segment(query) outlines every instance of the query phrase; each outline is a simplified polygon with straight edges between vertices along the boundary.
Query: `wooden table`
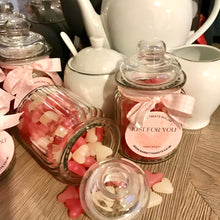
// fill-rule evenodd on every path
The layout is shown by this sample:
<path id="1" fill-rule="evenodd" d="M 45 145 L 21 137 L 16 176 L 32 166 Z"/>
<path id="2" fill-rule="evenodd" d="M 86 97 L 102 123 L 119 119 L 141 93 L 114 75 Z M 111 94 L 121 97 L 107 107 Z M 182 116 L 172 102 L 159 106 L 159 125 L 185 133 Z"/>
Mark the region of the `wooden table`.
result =
<path id="1" fill-rule="evenodd" d="M 215 220 L 220 219 L 220 106 L 213 115 L 210 124 L 203 129 L 194 131 L 185 130 L 178 151 L 173 158 L 163 163 L 152 165 L 141 165 L 142 168 L 146 168 L 153 172 L 161 172 L 172 181 L 174 189 L 173 194 L 169 195 L 162 194 L 163 200 L 161 205 L 146 210 L 146 211 L 140 220 Z M 15 139 L 16 151 L 16 163 L 14 168 L 10 174 L 0 182 L 0 220 L 69 220 L 67 210 L 63 204 L 57 202 L 56 197 L 66 186 L 55 179 L 38 165 Z M 77 220 L 90 220 L 86 215 L 81 215 Z"/>

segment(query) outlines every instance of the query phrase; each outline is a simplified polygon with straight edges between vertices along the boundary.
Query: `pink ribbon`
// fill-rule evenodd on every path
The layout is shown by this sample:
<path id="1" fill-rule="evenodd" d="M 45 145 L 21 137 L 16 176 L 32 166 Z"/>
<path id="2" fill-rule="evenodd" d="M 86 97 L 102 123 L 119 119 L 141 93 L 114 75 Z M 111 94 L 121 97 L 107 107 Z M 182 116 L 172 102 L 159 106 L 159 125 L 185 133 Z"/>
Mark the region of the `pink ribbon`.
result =
<path id="1" fill-rule="evenodd" d="M 61 69 L 60 58 L 46 58 L 27 65 L 19 66 L 4 66 L 4 68 L 11 69 L 12 69 L 7 75 L 3 85 L 3 87 L 5 90 L 13 95 L 16 95 L 14 106 L 16 109 L 23 97 L 27 94 L 34 89 L 40 86 L 45 85 L 62 85 L 62 81 L 57 72 L 62 70 Z M 40 77 L 34 77 L 32 73 L 33 73 L 33 70 L 41 71 L 43 75 L 44 74 L 45 74 L 51 78 L 49 78 L 44 76 Z M 41 81 L 39 84 L 39 79 L 41 79 Z"/>
<path id="2" fill-rule="evenodd" d="M 4 130 L 10 128 L 18 124 L 19 124 L 19 119 L 22 113 L 18 113 L 9 115 L 5 115 L 10 109 L 10 104 L 11 102 L 15 97 L 1 89 L 0 90 L 0 139 L 3 137 L 1 136 L 5 134 L 1 132 Z"/>
<path id="3" fill-rule="evenodd" d="M 4 81 L 6 77 L 4 71 L 3 73 L 2 69 L 0 69 L 0 82 L 3 82 Z"/>
<path id="4" fill-rule="evenodd" d="M 162 103 L 166 108 L 168 116 L 179 126 L 185 122 L 186 118 L 191 117 L 193 111 L 195 99 L 192 96 L 186 95 L 179 93 L 171 93 L 163 95 L 155 96 L 153 95 L 147 96 L 147 94 L 143 96 L 135 94 L 133 96 L 131 92 L 127 92 L 125 89 L 119 88 L 119 91 L 126 97 L 134 101 L 139 102 L 131 108 L 127 115 L 128 120 L 137 127 L 142 127 L 149 114 L 150 111 L 154 108 L 157 103 Z"/>

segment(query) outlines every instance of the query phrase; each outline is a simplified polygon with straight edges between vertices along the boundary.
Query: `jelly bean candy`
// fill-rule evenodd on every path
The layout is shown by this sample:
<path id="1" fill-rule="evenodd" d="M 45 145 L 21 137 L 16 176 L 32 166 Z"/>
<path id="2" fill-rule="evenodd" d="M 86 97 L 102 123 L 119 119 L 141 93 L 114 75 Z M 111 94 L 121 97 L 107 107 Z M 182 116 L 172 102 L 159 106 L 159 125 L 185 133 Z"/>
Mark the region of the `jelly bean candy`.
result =
<path id="1" fill-rule="evenodd" d="M 144 171 L 148 179 L 149 183 L 151 187 L 155 184 L 159 182 L 161 182 L 161 181 L 163 178 L 163 174 L 161 173 L 154 173 L 156 174 L 149 172 L 151 171 L 146 170 Z"/>
<path id="2" fill-rule="evenodd" d="M 78 139 L 74 144 L 71 150 L 72 153 L 76 150 L 82 145 L 86 144 L 87 143 L 85 139 L 81 136 L 81 137 L 78 138 Z"/>
<path id="3" fill-rule="evenodd" d="M 103 127 L 96 127 L 95 132 L 95 133 L 97 137 L 97 142 L 102 142 L 103 140 Z"/>
<path id="4" fill-rule="evenodd" d="M 88 168 L 89 167 L 93 165 L 95 162 L 96 164 L 96 161 L 94 157 L 92 156 L 87 156 L 85 159 L 85 163 L 84 161 L 83 166 Z"/>
<path id="5" fill-rule="evenodd" d="M 69 211 L 69 217 L 72 219 L 74 219 L 81 215 L 84 211 L 81 205 L 80 200 L 75 200 L 77 201 L 70 201 L 69 204 L 70 202 L 74 203 L 73 209 L 72 207 Z"/>
<path id="6" fill-rule="evenodd" d="M 75 187 L 72 185 L 68 185 L 64 190 L 63 192 L 58 195 L 57 200 L 62 203 L 64 203 L 66 200 L 71 199 L 79 199 L 79 194 Z"/>
<path id="7" fill-rule="evenodd" d="M 68 167 L 69 171 L 70 171 L 80 176 L 83 176 L 84 175 L 86 171 L 85 167 L 81 164 L 79 164 L 75 161 L 73 160 L 69 160 L 68 163 Z"/>

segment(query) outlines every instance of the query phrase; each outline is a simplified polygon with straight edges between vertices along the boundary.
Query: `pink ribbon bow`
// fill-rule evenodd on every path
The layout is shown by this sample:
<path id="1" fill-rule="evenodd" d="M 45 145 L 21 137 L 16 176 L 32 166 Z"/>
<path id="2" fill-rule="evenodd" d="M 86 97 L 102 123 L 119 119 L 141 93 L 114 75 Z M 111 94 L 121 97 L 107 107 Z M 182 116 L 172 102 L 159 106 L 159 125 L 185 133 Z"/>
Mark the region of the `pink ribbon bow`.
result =
<path id="1" fill-rule="evenodd" d="M 125 97 L 127 97 L 133 100 L 139 102 L 131 108 L 127 115 L 128 120 L 137 127 L 142 127 L 149 114 L 150 111 L 154 108 L 157 103 L 161 103 L 166 107 L 167 111 L 167 113 L 172 120 L 179 126 L 184 123 L 185 119 L 192 116 L 193 109 L 195 100 L 192 96 L 186 95 L 184 95 L 180 93 L 172 93 L 164 95 L 158 96 L 140 96 L 136 96 L 132 97 L 129 93 L 129 95 L 126 94 L 125 90 L 121 89 L 121 91 Z"/>
<path id="2" fill-rule="evenodd" d="M 57 72 L 62 70 L 61 69 L 60 58 L 46 58 L 27 65 L 12 67 L 14 66 L 4 66 L 4 68 L 12 69 L 7 75 L 3 85 L 3 88 L 7 91 L 13 95 L 16 95 L 14 106 L 16 109 L 20 102 L 24 97 L 27 94 L 34 89 L 40 86 L 45 85 L 62 85 L 62 81 Z M 44 76 L 40 77 L 34 77 L 32 73 L 33 73 L 33 70 L 41 71 L 45 74 L 47 74 L 50 78 Z"/>
<path id="3" fill-rule="evenodd" d="M 2 69 L 0 69 L 0 82 L 3 82 L 4 81 L 6 77 L 4 71 L 3 73 Z"/>
<path id="4" fill-rule="evenodd" d="M 18 124 L 19 123 L 19 119 L 22 113 L 18 113 L 9 115 L 5 115 L 10 109 L 10 103 L 15 97 L 1 89 L 0 90 L 0 140 L 4 134 L 4 130 L 12 127 Z"/>

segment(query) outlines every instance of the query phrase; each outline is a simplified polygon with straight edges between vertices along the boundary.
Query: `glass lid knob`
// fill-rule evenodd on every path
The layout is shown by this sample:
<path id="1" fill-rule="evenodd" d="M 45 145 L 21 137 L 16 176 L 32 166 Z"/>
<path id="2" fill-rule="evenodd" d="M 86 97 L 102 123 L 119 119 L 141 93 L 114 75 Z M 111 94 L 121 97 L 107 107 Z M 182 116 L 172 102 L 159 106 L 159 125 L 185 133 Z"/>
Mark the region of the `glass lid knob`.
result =
<path id="1" fill-rule="evenodd" d="M 5 25 L 6 31 L 8 37 L 21 36 L 28 36 L 29 34 L 30 25 L 25 19 L 21 18 L 16 18 L 15 16 L 15 18 L 8 20 Z"/>

